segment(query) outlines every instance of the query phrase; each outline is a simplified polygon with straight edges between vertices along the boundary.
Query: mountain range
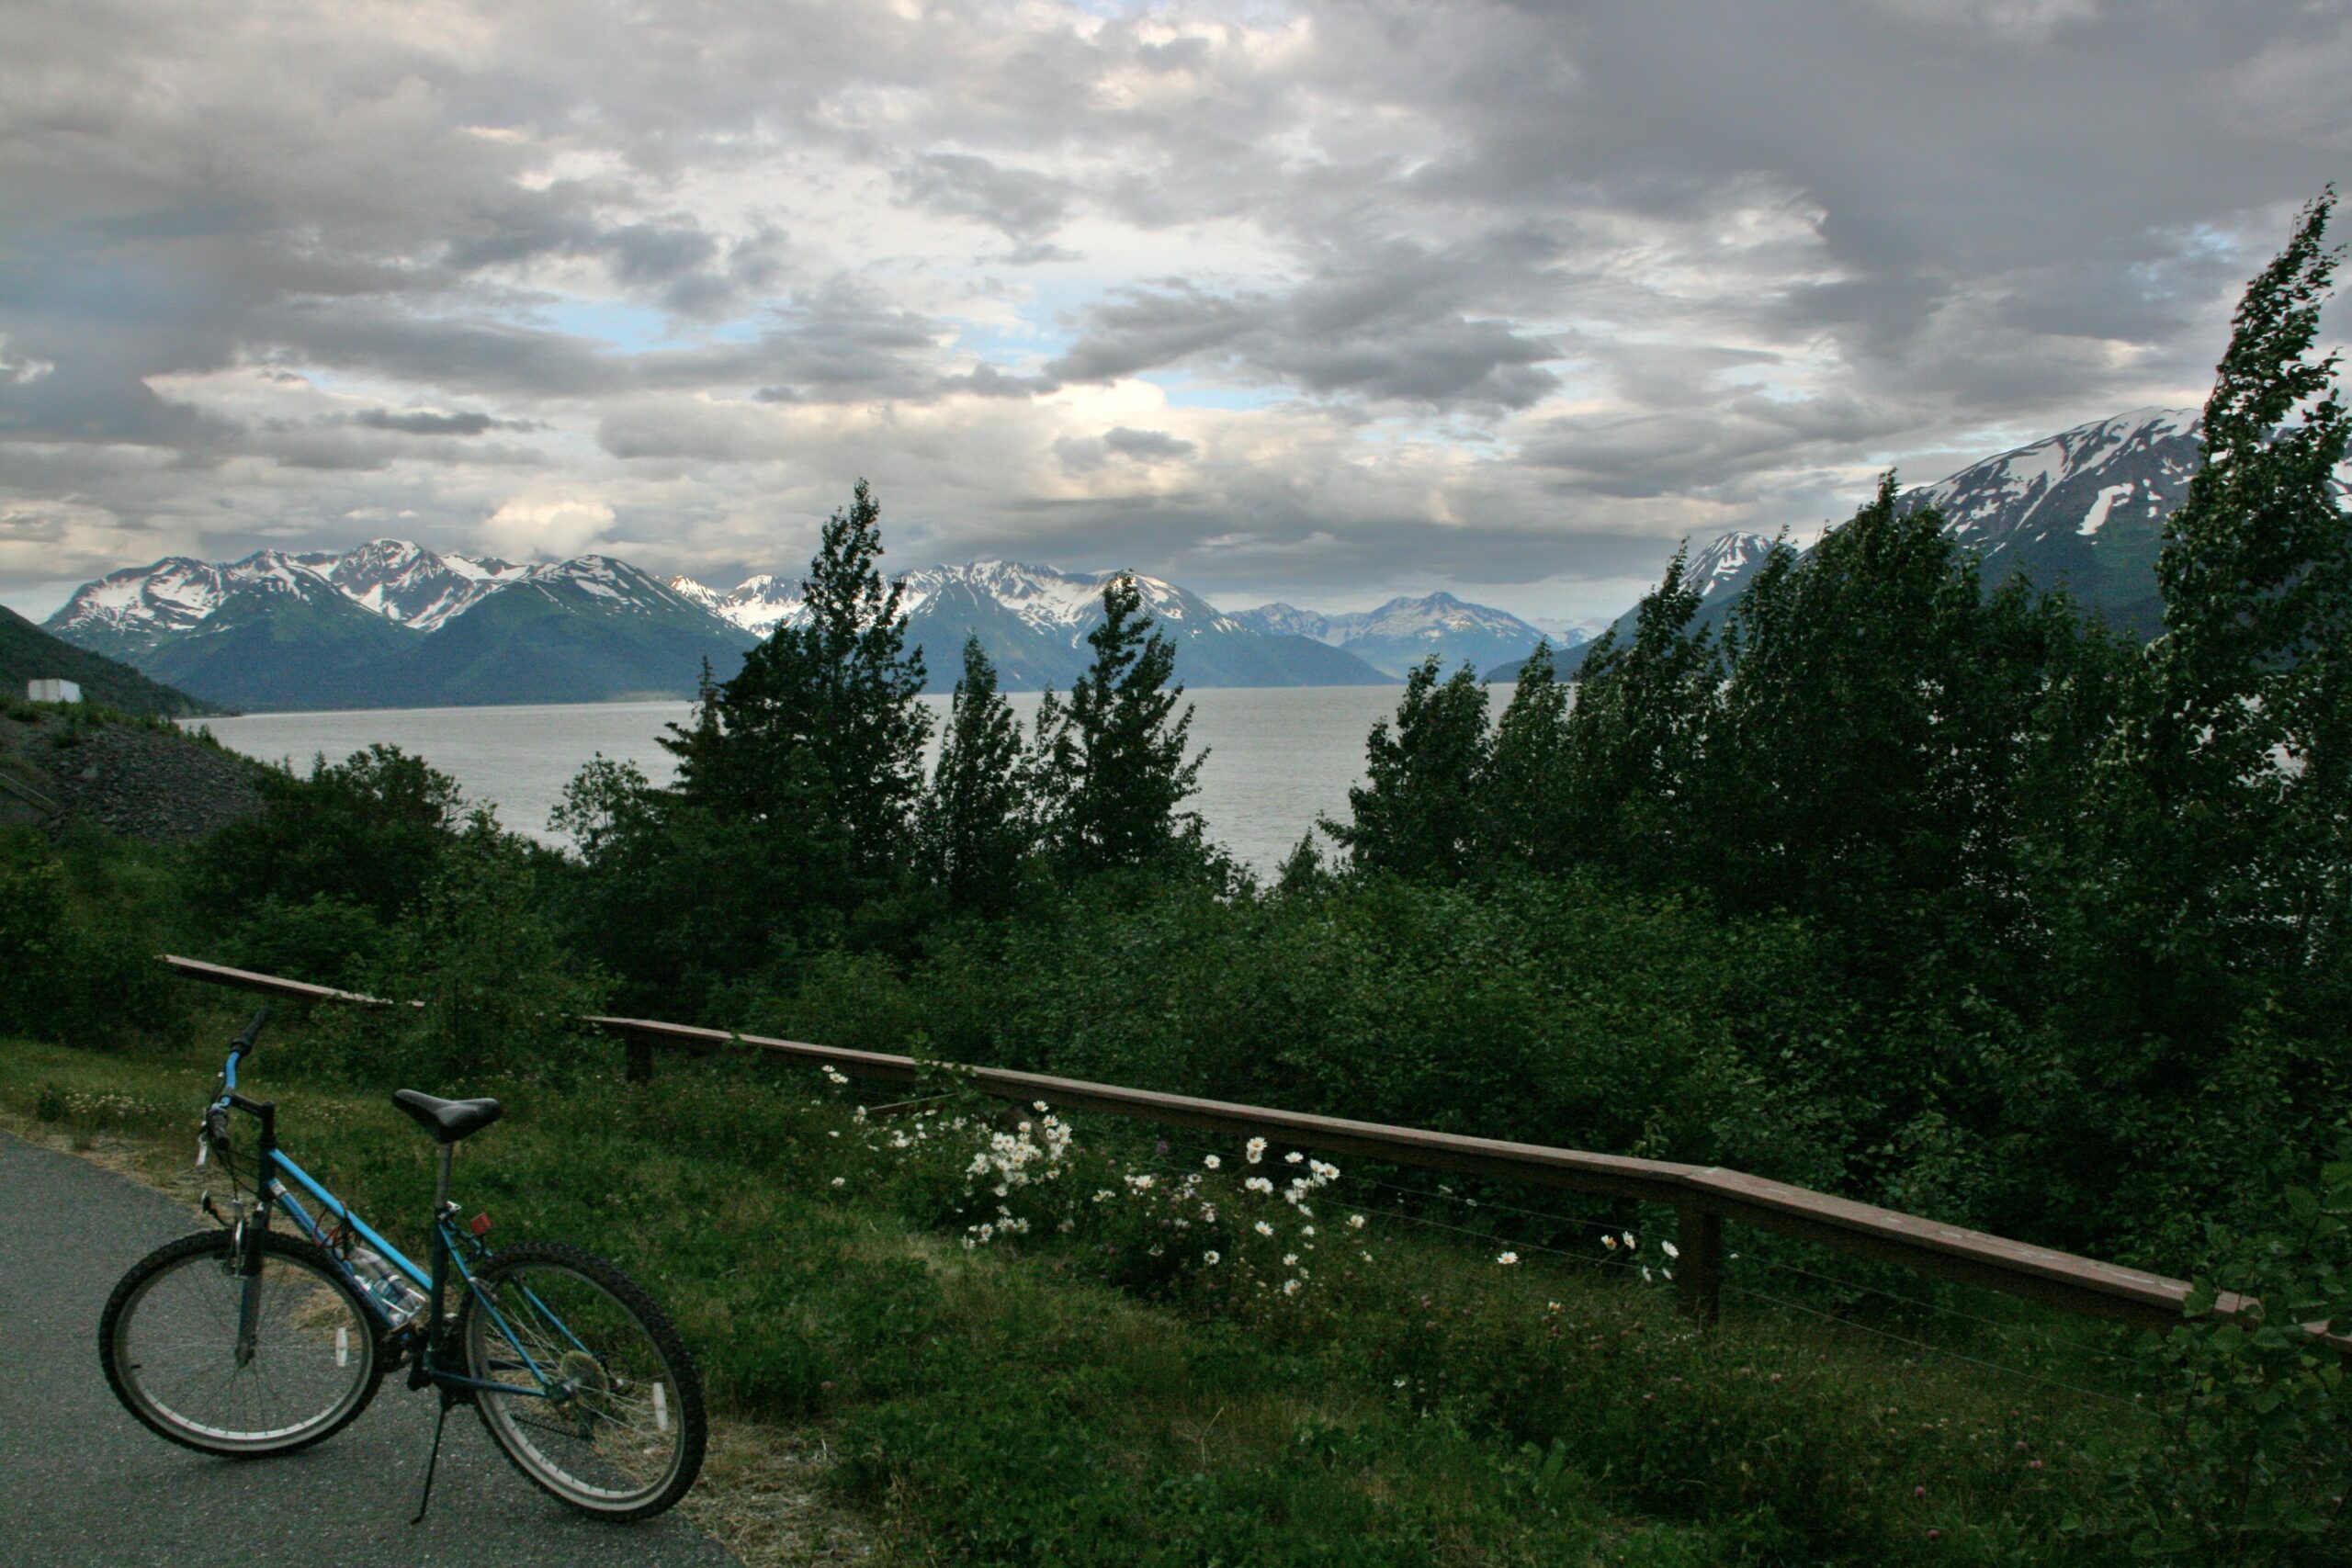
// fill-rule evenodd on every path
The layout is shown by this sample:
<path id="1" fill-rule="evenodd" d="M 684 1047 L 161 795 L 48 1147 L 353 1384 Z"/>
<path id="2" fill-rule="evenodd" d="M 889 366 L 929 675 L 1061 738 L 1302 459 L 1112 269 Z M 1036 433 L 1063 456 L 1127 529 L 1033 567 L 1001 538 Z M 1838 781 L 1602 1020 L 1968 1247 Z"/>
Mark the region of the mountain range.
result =
<path id="1" fill-rule="evenodd" d="M 1442 591 L 1421 598 L 1396 598 L 1372 611 L 1331 615 L 1277 603 L 1234 613 L 1234 619 L 1256 630 L 1301 636 L 1344 649 L 1385 673 L 1401 678 L 1415 665 L 1434 654 L 1447 667 L 1465 660 L 1481 669 L 1498 660 L 1522 658 L 1547 637 L 1555 647 L 1574 647 L 1586 637 L 1578 628 L 1547 634 L 1534 625 L 1502 611 L 1462 601 Z"/>
<path id="2" fill-rule="evenodd" d="M 112 574 L 81 588 L 45 626 L 65 642 L 115 658 L 207 701 L 242 709 L 330 708 L 587 701 L 691 694 L 704 658 L 727 674 L 756 639 L 631 564 L 597 554 L 532 567 L 435 553 L 406 542 L 379 539 L 345 555 L 261 552 L 224 566 L 175 558 Z"/>
<path id="3" fill-rule="evenodd" d="M 797 579 L 763 573 L 721 592 L 683 576 L 663 580 L 607 555 L 529 566 L 379 539 L 345 553 L 262 551 L 228 565 L 173 558 L 86 583 L 45 626 L 66 643 L 120 660 L 204 702 L 247 709 L 583 701 L 691 694 L 705 661 L 724 679 L 755 642 L 806 615 Z M 1901 493 L 1901 508 L 1938 507 L 1952 536 L 1980 552 L 1988 585 L 2020 571 L 2044 586 L 2061 583 L 2118 627 L 2151 637 L 2159 626 L 2154 572 L 2165 517 L 2181 503 L 2201 460 L 2198 415 L 2186 410 L 2143 409 L 2065 431 Z M 1178 645 L 1177 678 L 1195 687 L 1385 683 L 1430 655 L 1508 680 L 1546 631 L 1519 617 L 1441 592 L 1336 615 L 1278 603 L 1226 612 L 1176 583 L 1139 576 L 1146 609 Z M 902 578 L 911 645 L 922 649 L 934 691 L 952 684 L 967 635 L 982 638 L 1007 689 L 1066 688 L 1086 666 L 1109 572 L 1076 573 L 1004 560 L 915 570 Z M 1719 623 L 1759 568 L 1772 542 L 1754 533 L 1728 533 L 1693 553 L 1687 570 L 1702 590 L 1701 622 Z M 1564 672 L 1573 673 L 1587 648 L 1581 630 L 1546 624 Z"/>
<path id="4" fill-rule="evenodd" d="M 1191 684 L 1220 686 L 1379 683 L 1434 653 L 1448 664 L 1467 660 L 1477 666 L 1530 651 L 1544 633 L 1507 612 L 1464 603 L 1445 592 L 1391 601 L 1375 611 L 1332 615 L 1280 604 L 1225 613 L 1189 591 L 1158 578 L 1137 577 L 1146 612 L 1178 643 L 1178 675 Z M 984 561 L 912 570 L 902 578 L 910 644 L 922 647 L 932 675 L 953 677 L 966 636 L 979 634 L 1008 688 L 1067 687 L 1091 658 L 1084 638 L 1102 619 L 1102 594 L 1114 573 L 1073 573 L 1015 562 Z M 689 578 L 672 578 L 670 586 L 758 637 L 799 621 L 805 612 L 797 583 L 763 573 L 721 594 Z"/>
<path id="5" fill-rule="evenodd" d="M 2117 629 L 2148 639 L 2161 631 L 2161 605 L 2154 575 L 2165 519 L 2186 500 L 2190 481 L 2202 464 L 2201 418 L 2195 411 L 2144 408 L 2065 431 L 1976 463 L 1936 483 L 1900 491 L 1896 506 L 1905 515 L 1933 505 L 1953 539 L 1977 551 L 1987 588 L 2021 574 L 2042 588 L 2062 586 Z M 1695 625 L 1718 626 L 1762 565 L 1772 540 L 1754 533 L 1729 533 L 1692 554 L 1685 570 L 1702 594 Z M 1628 610 L 1611 625 L 1621 644 L 1632 635 L 1635 611 Z M 1589 644 L 1558 660 L 1563 674 L 1578 669 Z M 1517 662 L 1490 670 L 1488 680 L 1515 679 Z"/>
<path id="6" fill-rule="evenodd" d="M 594 555 L 537 566 L 435 553 L 406 541 L 376 540 L 345 554 L 264 551 L 225 565 L 173 558 L 85 583 L 47 624 L 47 631 L 73 646 L 118 659 L 212 704 L 248 710 L 571 702 L 692 694 L 705 661 L 724 680 L 761 638 L 806 615 L 797 583 L 760 575 L 722 594 L 685 577 L 663 581 L 616 558 Z M 922 650 L 935 691 L 952 686 L 967 636 L 980 635 L 1009 690 L 1069 685 L 1092 656 L 1084 638 L 1102 620 L 1102 592 L 1113 573 L 1076 574 L 1003 561 L 916 570 L 904 578 L 910 647 Z M 1179 679 L 1198 686 L 1380 684 L 1391 676 L 1323 640 L 1255 629 L 1174 583 L 1138 577 L 1148 614 L 1177 642 Z"/>

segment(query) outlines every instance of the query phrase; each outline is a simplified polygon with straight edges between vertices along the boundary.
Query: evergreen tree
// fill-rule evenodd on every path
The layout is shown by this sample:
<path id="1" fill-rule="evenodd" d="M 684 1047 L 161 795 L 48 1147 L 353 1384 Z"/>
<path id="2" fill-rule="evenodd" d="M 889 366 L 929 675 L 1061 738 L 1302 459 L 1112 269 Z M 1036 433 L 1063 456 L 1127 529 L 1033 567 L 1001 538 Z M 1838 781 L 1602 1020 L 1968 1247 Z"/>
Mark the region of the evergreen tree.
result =
<path id="1" fill-rule="evenodd" d="M 1497 727 L 1483 783 L 1483 852 L 1493 859 L 1517 862 L 1546 871 L 1562 869 L 1566 858 L 1567 836 L 1557 796 L 1566 764 L 1570 689 L 1557 678 L 1552 651 L 1546 640 L 1523 662 L 1512 697 Z"/>
<path id="2" fill-rule="evenodd" d="M 1012 711 L 999 692 L 997 672 L 976 635 L 964 644 L 962 673 L 953 693 L 950 719 L 930 790 L 919 811 L 917 839 L 922 872 L 959 908 L 997 911 L 1010 904 L 1032 841 L 1033 825 L 1022 777 L 1022 746 Z"/>
<path id="3" fill-rule="evenodd" d="M 735 678 L 714 685 L 707 670 L 694 724 L 663 743 L 680 757 L 679 790 L 685 800 L 725 819 L 757 822 L 782 835 L 814 874 L 828 866 L 863 885 L 888 878 L 904 858 L 911 813 L 922 784 L 921 757 L 930 718 L 917 701 L 926 677 L 920 650 L 906 650 L 907 617 L 900 608 L 901 584 L 886 580 L 880 569 L 879 508 L 865 480 L 857 481 L 852 505 L 831 514 L 802 586 L 807 615 L 781 627 L 749 654 Z"/>
<path id="4" fill-rule="evenodd" d="M 1164 862 L 1179 847 L 1200 844 L 1201 820 L 1178 809 L 1194 792 L 1204 753 L 1185 757 L 1193 709 L 1176 710 L 1183 687 L 1171 684 L 1176 648 L 1142 611 L 1141 591 L 1132 574 L 1122 573 L 1104 586 L 1104 619 L 1086 638 L 1095 654 L 1089 670 L 1072 685 L 1067 715 L 1041 710 L 1035 746 L 1053 776 L 1045 790 L 1061 851 L 1073 867 L 1082 872 Z"/>
<path id="5" fill-rule="evenodd" d="M 1490 749 L 1488 697 L 1475 671 L 1466 663 L 1441 683 L 1434 654 L 1411 671 L 1392 727 L 1388 718 L 1376 722 L 1367 739 L 1367 782 L 1350 790 L 1351 820 L 1323 819 L 1319 824 L 1347 852 L 1357 870 L 1442 881 L 1457 880 L 1471 867 L 1481 828 L 1482 787 Z"/>

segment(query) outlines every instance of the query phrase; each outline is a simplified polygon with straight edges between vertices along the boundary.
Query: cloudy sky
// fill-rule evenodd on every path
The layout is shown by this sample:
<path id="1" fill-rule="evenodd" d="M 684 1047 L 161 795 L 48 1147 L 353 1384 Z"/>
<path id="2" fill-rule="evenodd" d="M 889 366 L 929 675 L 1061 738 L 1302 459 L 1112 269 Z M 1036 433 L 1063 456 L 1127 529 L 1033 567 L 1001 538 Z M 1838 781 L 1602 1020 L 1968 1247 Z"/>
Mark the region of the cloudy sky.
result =
<path id="1" fill-rule="evenodd" d="M 2281 243 L 2294 206 L 2352 168 L 2352 4 L 2335 0 L 1646 0 L 1553 5 L 670 0 L 645 5 L 14 0 L 0 69 L 0 601 L 40 616 L 85 578 L 172 553 L 211 558 L 391 536 L 522 559 L 597 549 L 717 583 L 806 563 L 819 518 L 869 476 L 897 566 L 989 556 L 1161 573 L 1233 606 L 1274 598 L 1335 610 L 1440 587 L 1532 615 L 1577 620 L 1622 609 L 1684 536 L 1815 526 L 1849 510 L 1883 465 L 1924 481 L 2009 445 L 2141 404 L 2200 402 L 2238 288 Z"/>

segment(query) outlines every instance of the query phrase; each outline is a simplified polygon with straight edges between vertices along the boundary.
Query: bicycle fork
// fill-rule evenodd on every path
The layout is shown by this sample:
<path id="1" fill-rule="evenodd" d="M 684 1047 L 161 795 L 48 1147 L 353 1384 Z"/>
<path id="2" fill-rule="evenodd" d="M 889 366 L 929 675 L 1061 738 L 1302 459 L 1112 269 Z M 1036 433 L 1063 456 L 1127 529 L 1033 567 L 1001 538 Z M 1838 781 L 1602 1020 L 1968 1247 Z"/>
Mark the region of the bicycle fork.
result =
<path id="1" fill-rule="evenodd" d="M 262 1300 L 262 1266 L 261 1228 L 253 1224 L 251 1216 L 240 1221 L 232 1243 L 241 1278 L 238 1323 L 234 1349 L 234 1364 L 239 1370 L 249 1366 L 255 1355 Z"/>

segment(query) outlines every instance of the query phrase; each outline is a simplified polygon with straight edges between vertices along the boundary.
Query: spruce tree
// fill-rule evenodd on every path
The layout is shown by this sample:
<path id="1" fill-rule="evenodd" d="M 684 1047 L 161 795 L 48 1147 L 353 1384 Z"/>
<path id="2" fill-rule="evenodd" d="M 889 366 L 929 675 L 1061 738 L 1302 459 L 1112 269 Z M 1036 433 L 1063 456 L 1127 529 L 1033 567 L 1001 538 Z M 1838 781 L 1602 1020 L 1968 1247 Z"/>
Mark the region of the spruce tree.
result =
<path id="1" fill-rule="evenodd" d="M 1201 827 L 1198 816 L 1178 809 L 1195 791 L 1204 752 L 1186 758 L 1193 709 L 1176 710 L 1184 688 L 1171 684 L 1176 648 L 1143 612 L 1140 588 L 1132 573 L 1121 573 L 1104 586 L 1104 619 L 1086 638 L 1095 656 L 1087 672 L 1072 685 L 1066 718 L 1040 711 L 1037 743 L 1057 776 L 1046 792 L 1056 811 L 1058 845 L 1073 868 L 1085 872 L 1164 862 L 1182 846 L 1199 844 Z"/>
<path id="2" fill-rule="evenodd" d="M 997 672 L 976 635 L 964 644 L 962 673 L 953 693 L 950 718 L 930 789 L 919 812 L 917 839 L 923 873 L 959 908 L 991 911 L 1009 906 L 1016 889 L 1023 863 L 1032 845 L 1033 823 L 1022 776 L 1022 746 L 1012 711 L 999 692 Z"/>
<path id="3" fill-rule="evenodd" d="M 861 478 L 850 506 L 829 518 L 802 588 L 807 613 L 751 651 L 735 678 L 714 685 L 706 674 L 694 725 L 663 741 L 680 759 L 679 790 L 686 800 L 725 819 L 757 822 L 779 833 L 813 870 L 827 863 L 861 884 L 887 878 L 905 858 L 911 812 L 922 784 L 921 759 L 930 718 L 918 701 L 926 677 L 920 649 L 908 651 L 900 585 L 881 573 L 878 502 Z"/>
<path id="4" fill-rule="evenodd" d="M 1351 820 L 1323 819 L 1319 825 L 1348 852 L 1356 870 L 1440 881 L 1460 879 L 1473 863 L 1481 826 L 1483 784 L 1490 747 L 1488 697 L 1475 671 L 1466 663 L 1441 683 L 1434 654 L 1411 670 L 1394 720 L 1378 720 L 1367 739 L 1367 782 L 1350 790 Z"/>

